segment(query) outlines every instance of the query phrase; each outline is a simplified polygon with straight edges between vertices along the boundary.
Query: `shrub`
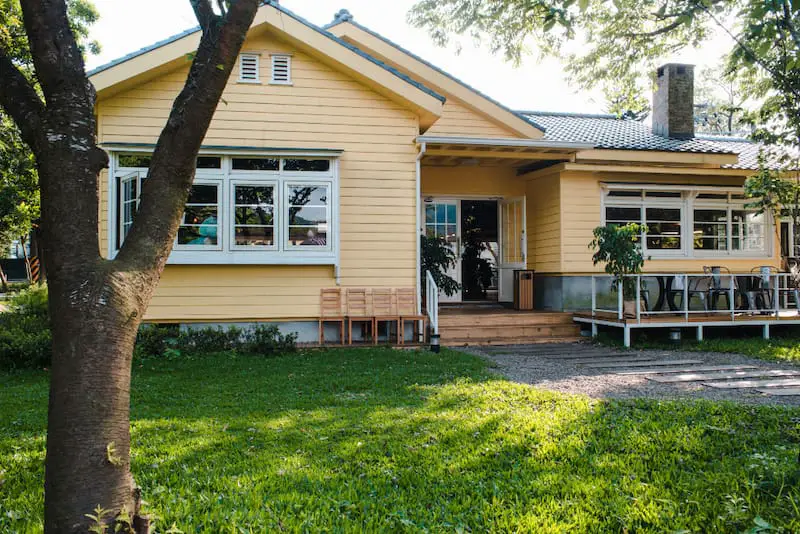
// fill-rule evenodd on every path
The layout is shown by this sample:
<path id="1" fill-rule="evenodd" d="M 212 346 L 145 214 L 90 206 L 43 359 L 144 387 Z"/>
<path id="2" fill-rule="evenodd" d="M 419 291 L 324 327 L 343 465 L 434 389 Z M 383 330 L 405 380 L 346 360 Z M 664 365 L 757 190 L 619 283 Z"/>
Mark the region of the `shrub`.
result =
<path id="1" fill-rule="evenodd" d="M 16 369 L 47 366 L 50 362 L 52 349 L 51 345 L 52 339 L 50 329 L 46 286 L 34 286 L 22 291 L 10 299 L 8 306 L 8 311 L 0 314 L 0 367 L 7 369 Z"/>
<path id="2" fill-rule="evenodd" d="M 276 325 L 258 325 L 252 328 L 242 329 L 235 327 L 224 328 L 220 327 L 193 328 L 180 331 L 177 326 L 151 325 L 143 325 L 138 333 L 135 354 L 137 358 L 155 357 L 176 358 L 184 353 L 201 354 L 209 354 L 229 351 L 264 355 L 291 352 L 296 348 L 296 334 L 282 335 Z"/>

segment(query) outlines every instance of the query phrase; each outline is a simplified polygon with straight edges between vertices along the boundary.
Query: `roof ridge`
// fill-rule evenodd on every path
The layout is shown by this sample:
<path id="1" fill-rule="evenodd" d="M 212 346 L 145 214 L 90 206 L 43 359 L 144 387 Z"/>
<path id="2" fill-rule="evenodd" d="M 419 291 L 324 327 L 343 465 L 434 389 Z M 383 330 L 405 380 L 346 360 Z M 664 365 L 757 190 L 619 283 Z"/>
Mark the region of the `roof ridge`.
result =
<path id="1" fill-rule="evenodd" d="M 717 135 L 700 133 L 695 135 L 695 137 L 700 139 L 719 142 L 744 142 L 752 144 L 759 144 L 751 139 L 743 137 L 735 136 Z"/>
<path id="2" fill-rule="evenodd" d="M 586 118 L 608 119 L 625 120 L 629 120 L 613 114 L 587 113 L 575 112 L 544 111 L 517 110 L 517 113 L 525 115 L 535 115 L 547 117 L 563 117 Z"/>
<path id="3" fill-rule="evenodd" d="M 447 77 L 497 106 L 509 112 L 524 121 L 532 125 L 543 132 L 547 129 L 542 125 L 537 123 L 522 113 L 507 106 L 458 78 L 390 39 L 355 21 L 353 16 L 347 9 L 342 9 L 335 14 L 332 22 L 323 26 L 325 30 L 346 22 L 385 42 L 389 45 L 406 54 L 413 59 L 421 63 Z"/>

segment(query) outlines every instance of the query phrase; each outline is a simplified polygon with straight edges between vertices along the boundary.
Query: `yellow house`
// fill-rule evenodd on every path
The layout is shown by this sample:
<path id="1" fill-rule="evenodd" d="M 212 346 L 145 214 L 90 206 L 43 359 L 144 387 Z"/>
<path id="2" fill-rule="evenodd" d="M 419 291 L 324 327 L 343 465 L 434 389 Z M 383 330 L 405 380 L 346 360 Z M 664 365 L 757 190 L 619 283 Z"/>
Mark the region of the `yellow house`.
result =
<path id="1" fill-rule="evenodd" d="M 511 110 L 355 22 L 344 10 L 325 28 L 316 27 L 272 1 L 260 7 L 201 150 L 193 188 L 174 249 L 146 317 L 147 321 L 185 324 L 275 322 L 300 333 L 301 340 L 315 340 L 322 287 L 419 287 L 419 233 L 444 237 L 458 252 L 458 265 L 451 273 L 463 289 L 442 301 L 512 301 L 514 269 L 536 270 L 536 308 L 556 311 L 584 309 L 591 305 L 591 275 L 597 271 L 588 248 L 594 226 L 629 221 L 646 223 L 650 230 L 643 240 L 650 272 L 701 272 L 704 265 L 721 264 L 738 273 L 780 262 L 780 248 L 769 220 L 745 208 L 741 185 L 756 166 L 757 146 L 741 140 L 708 139 L 693 135 L 693 67 L 673 64 L 662 67 L 654 105 L 654 127 L 610 116 Z M 107 256 L 114 256 L 133 220 L 151 152 L 189 69 L 189 55 L 199 44 L 199 29 L 193 29 L 93 70 L 89 76 L 97 90 L 98 138 L 112 160 L 101 190 L 101 234 Z M 492 275 L 481 281 L 477 268 L 488 264 Z"/>

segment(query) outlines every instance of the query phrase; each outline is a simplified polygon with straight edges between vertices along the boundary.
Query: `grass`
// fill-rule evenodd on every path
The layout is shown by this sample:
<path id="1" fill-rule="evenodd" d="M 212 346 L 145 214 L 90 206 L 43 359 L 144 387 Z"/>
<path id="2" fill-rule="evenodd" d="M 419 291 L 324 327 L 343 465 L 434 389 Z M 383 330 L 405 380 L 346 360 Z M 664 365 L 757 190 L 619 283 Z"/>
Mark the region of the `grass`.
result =
<path id="1" fill-rule="evenodd" d="M 654 330 L 643 332 L 635 332 L 631 345 L 633 349 L 677 349 L 698 352 L 738 353 L 764 360 L 800 364 L 800 333 L 795 327 L 785 327 L 778 336 L 774 335 L 768 340 L 762 339 L 760 328 L 755 327 L 747 329 L 740 328 L 736 329 L 705 329 L 705 341 L 699 342 L 691 338 L 694 334 L 693 330 L 684 330 L 682 341 L 679 346 L 667 341 L 667 330 L 661 331 Z M 600 343 L 615 346 L 622 346 L 621 336 L 602 331 L 599 339 Z"/>
<path id="2" fill-rule="evenodd" d="M 365 349 L 302 353 L 273 359 L 228 355 L 146 363 L 136 367 L 132 391 L 133 471 L 161 533 L 173 525 L 183 532 L 351 532 L 374 531 L 421 532 L 734 532 L 767 526 L 800 532 L 800 489 L 797 458 L 800 436 L 799 409 L 738 406 L 712 402 L 593 401 L 516 384 L 491 374 L 483 360 L 456 352 L 431 353 Z M 39 371 L 0 376 L 0 532 L 37 532 L 41 530 L 47 375 Z"/>

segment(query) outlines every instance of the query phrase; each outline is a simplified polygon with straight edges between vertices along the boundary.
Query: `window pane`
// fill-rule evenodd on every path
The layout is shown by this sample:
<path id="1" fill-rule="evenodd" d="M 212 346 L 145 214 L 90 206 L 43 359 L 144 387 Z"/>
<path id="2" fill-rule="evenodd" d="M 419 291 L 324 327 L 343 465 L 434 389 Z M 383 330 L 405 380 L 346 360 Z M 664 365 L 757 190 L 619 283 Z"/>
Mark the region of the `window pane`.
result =
<path id="1" fill-rule="evenodd" d="M 636 190 L 613 190 L 608 192 L 608 196 L 611 197 L 641 198 L 643 192 Z"/>
<path id="2" fill-rule="evenodd" d="M 676 191 L 649 191 L 645 193 L 646 197 L 665 198 L 676 198 L 681 199 L 681 193 Z"/>
<path id="3" fill-rule="evenodd" d="M 279 160 L 274 158 L 233 158 L 232 163 L 232 169 L 237 170 L 266 171 L 277 171 L 279 167 Z"/>
<path id="4" fill-rule="evenodd" d="M 641 222 L 641 209 L 637 207 L 606 207 L 606 217 L 607 223 L 612 223 L 624 225 L 630 222 L 639 223 Z"/>
<path id="5" fill-rule="evenodd" d="M 179 229 L 177 243 L 181 245 L 202 246 L 216 246 L 218 242 L 218 185 L 198 184 L 192 186 Z"/>
<path id="6" fill-rule="evenodd" d="M 201 169 L 221 169 L 221 157 L 217 156 L 201 156 L 197 158 L 196 168 Z"/>
<path id="7" fill-rule="evenodd" d="M 674 250 L 681 249 L 681 210 L 674 208 L 653 208 L 649 207 L 645 209 L 646 215 L 647 234 L 646 239 L 647 248 L 653 250 Z"/>
<path id="8" fill-rule="evenodd" d="M 151 161 L 151 156 L 148 154 L 120 154 L 118 157 L 118 162 L 120 167 L 126 167 L 149 168 Z"/>
<path id="9" fill-rule="evenodd" d="M 426 223 L 434 223 L 435 221 L 435 215 L 436 209 L 435 205 L 431 205 L 429 204 L 425 206 L 425 219 Z"/>
<path id="10" fill-rule="evenodd" d="M 697 195 L 697 199 L 720 200 L 727 200 L 728 195 L 723 193 L 701 193 Z"/>
<path id="11" fill-rule="evenodd" d="M 320 205 L 324 206 L 327 205 L 327 186 L 291 186 L 289 189 L 289 193 L 288 202 L 292 205 Z"/>
<path id="12" fill-rule="evenodd" d="M 330 168 L 330 161 L 325 159 L 284 159 L 284 171 L 318 172 L 327 172 Z"/>
<path id="13" fill-rule="evenodd" d="M 693 246 L 695 250 L 727 250 L 727 210 L 713 210 L 699 209 L 694 211 Z"/>
<path id="14" fill-rule="evenodd" d="M 308 186 L 289 186 L 286 209 L 288 213 L 288 246 L 326 246 L 328 226 L 327 214 L 328 186 L 310 185 Z"/>
<path id="15" fill-rule="evenodd" d="M 764 216 L 751 211 L 743 210 L 731 210 L 732 230 L 732 249 L 740 251 L 763 251 L 765 248 L 765 239 Z"/>
<path id="16" fill-rule="evenodd" d="M 235 185 L 234 190 L 234 215 L 235 219 L 234 230 L 234 240 L 236 246 L 274 246 L 274 186 Z"/>

